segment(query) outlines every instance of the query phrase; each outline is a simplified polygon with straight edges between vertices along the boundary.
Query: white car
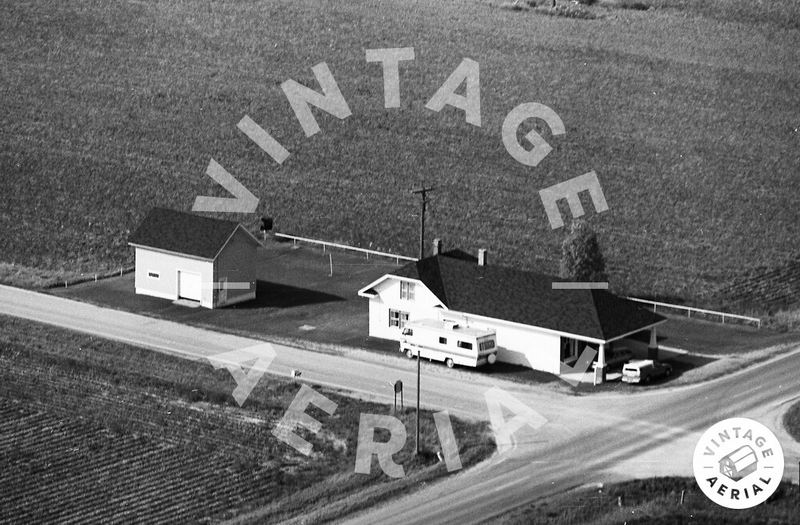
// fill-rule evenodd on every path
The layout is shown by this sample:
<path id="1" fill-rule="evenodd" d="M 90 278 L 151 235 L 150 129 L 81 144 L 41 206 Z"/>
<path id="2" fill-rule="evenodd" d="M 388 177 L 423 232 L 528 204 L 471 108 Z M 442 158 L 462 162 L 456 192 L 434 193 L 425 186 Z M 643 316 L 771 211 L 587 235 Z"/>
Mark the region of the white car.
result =
<path id="1" fill-rule="evenodd" d="M 622 381 L 629 383 L 649 383 L 654 379 L 665 377 L 669 377 L 672 373 L 672 369 L 671 365 L 653 360 L 632 360 L 623 366 L 622 373 Z"/>

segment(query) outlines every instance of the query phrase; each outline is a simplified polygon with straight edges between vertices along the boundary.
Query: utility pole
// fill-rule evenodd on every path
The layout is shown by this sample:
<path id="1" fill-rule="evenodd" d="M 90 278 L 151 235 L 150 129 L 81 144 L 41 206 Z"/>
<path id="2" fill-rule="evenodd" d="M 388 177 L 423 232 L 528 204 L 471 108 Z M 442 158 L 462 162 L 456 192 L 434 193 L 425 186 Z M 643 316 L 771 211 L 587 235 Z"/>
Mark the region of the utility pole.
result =
<path id="1" fill-rule="evenodd" d="M 424 256 L 424 237 L 425 219 L 425 215 L 427 200 L 427 193 L 436 189 L 437 188 L 431 187 L 427 187 L 427 188 L 423 186 L 421 189 L 412 190 L 412 194 L 419 194 L 422 196 L 420 222 L 420 234 L 419 255 L 419 259 L 422 259 Z"/>
<path id="2" fill-rule="evenodd" d="M 420 220 L 419 260 L 424 257 L 424 237 L 425 215 L 427 200 L 427 193 L 434 190 L 434 187 L 427 187 L 423 186 L 421 189 L 412 190 L 412 194 L 419 194 L 422 196 Z M 417 348 L 417 390 L 416 425 L 415 453 L 418 457 L 420 453 L 420 386 L 421 366 L 420 362 L 421 358 L 419 350 Z"/>

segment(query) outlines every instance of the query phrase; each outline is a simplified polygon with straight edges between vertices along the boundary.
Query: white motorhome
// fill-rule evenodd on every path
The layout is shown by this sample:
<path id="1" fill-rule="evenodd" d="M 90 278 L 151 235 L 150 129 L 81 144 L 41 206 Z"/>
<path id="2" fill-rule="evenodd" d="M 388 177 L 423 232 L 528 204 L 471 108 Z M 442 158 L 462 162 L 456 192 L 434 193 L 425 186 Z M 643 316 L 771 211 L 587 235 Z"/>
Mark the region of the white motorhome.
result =
<path id="1" fill-rule="evenodd" d="M 410 358 L 415 357 L 418 353 L 420 357 L 441 361 L 451 368 L 456 364 L 465 366 L 476 367 L 487 363 L 492 365 L 497 360 L 497 353 L 496 335 L 494 331 L 484 330 L 463 326 L 451 321 L 439 321 L 431 319 L 423 319 L 406 323 L 402 331 L 402 336 L 399 349 Z"/>

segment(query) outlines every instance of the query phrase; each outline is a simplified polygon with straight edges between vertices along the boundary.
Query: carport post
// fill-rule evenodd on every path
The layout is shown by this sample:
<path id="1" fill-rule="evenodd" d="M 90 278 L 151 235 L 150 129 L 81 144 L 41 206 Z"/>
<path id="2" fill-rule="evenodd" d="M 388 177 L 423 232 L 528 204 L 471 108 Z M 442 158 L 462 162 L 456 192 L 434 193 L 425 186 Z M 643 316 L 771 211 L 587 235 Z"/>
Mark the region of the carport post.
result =
<path id="1" fill-rule="evenodd" d="M 652 327 L 650 330 L 650 341 L 648 347 L 648 359 L 658 360 L 658 345 L 656 328 Z"/>
<path id="2" fill-rule="evenodd" d="M 597 369 L 599 372 L 599 383 L 605 382 L 606 367 L 605 344 L 600 343 L 598 351 L 597 365 Z"/>

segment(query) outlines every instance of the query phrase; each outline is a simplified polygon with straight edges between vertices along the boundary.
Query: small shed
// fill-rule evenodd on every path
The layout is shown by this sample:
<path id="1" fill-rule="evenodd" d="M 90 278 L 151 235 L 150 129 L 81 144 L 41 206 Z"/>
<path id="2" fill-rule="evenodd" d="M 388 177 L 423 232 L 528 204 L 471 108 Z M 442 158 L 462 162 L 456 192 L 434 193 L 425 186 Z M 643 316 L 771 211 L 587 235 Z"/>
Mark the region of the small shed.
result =
<path id="1" fill-rule="evenodd" d="M 260 243 L 238 222 L 210 218 L 190 213 L 162 208 L 153 208 L 129 239 L 129 245 L 135 248 L 135 293 L 173 300 L 183 299 L 199 302 L 201 307 L 216 308 L 254 299 L 256 295 L 256 250 Z"/>

